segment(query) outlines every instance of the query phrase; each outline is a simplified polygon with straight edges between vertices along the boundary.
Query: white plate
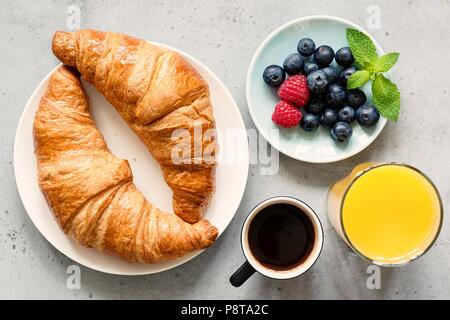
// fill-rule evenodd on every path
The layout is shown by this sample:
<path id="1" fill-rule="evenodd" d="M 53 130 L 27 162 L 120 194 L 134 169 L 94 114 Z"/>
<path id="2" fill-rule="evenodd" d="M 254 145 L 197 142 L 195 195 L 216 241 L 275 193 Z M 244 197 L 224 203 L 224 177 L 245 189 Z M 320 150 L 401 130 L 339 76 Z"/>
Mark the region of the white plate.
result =
<path id="1" fill-rule="evenodd" d="M 284 59 L 289 53 L 297 52 L 296 48 L 299 40 L 306 37 L 312 38 L 318 46 L 327 44 L 336 50 L 344 46 L 348 46 L 345 33 L 346 28 L 358 29 L 368 35 L 376 46 L 379 55 L 384 54 L 381 47 L 365 30 L 351 22 L 339 18 L 321 15 L 304 17 L 291 21 L 272 32 L 257 49 L 251 61 L 247 75 L 246 88 L 246 94 L 249 110 L 255 125 L 265 139 L 275 148 L 286 155 L 299 160 L 312 163 L 327 163 L 346 159 L 362 151 L 376 139 L 383 129 L 387 120 L 382 116 L 377 124 L 369 128 L 363 128 L 356 123 L 353 126 L 353 135 L 347 143 L 337 143 L 332 140 L 328 131 L 321 127 L 313 133 L 306 132 L 299 127 L 289 129 L 279 128 L 272 122 L 271 117 L 275 105 L 279 100 L 276 91 L 265 84 L 262 78 L 263 71 L 268 65 L 275 64 L 282 65 Z M 370 103 L 371 97 L 370 84 L 368 82 L 363 88 Z M 273 130 L 278 131 L 279 135 L 273 134 Z"/>
<path id="2" fill-rule="evenodd" d="M 19 193 L 27 213 L 39 231 L 54 247 L 71 259 L 87 267 L 107 273 L 125 275 L 136 275 L 156 273 L 173 268 L 186 262 L 198 255 L 202 250 L 196 251 L 177 259 L 155 264 L 128 263 L 118 258 L 79 245 L 62 232 L 52 214 L 38 185 L 36 159 L 34 153 L 32 130 L 34 116 L 40 100 L 46 89 L 51 72 L 37 87 L 28 101 L 19 121 L 15 139 L 14 152 L 14 168 L 16 181 Z M 248 145 L 245 127 L 238 108 L 230 93 L 216 75 L 203 64 L 188 54 L 163 44 L 156 44 L 179 53 L 196 68 L 209 84 L 216 123 L 220 151 L 218 157 L 216 176 L 216 191 L 205 215 L 218 229 L 220 235 L 231 221 L 240 203 L 246 184 L 248 172 Z M 132 168 L 135 183 L 150 201 L 161 209 L 172 213 L 172 192 L 165 182 L 158 164 L 151 156 L 149 152 L 115 110 L 93 86 L 83 82 L 85 89 L 90 101 L 91 111 L 98 127 L 105 138 L 112 152 L 117 156 L 128 160 Z M 230 140 L 225 134 L 233 131 L 233 136 Z"/>

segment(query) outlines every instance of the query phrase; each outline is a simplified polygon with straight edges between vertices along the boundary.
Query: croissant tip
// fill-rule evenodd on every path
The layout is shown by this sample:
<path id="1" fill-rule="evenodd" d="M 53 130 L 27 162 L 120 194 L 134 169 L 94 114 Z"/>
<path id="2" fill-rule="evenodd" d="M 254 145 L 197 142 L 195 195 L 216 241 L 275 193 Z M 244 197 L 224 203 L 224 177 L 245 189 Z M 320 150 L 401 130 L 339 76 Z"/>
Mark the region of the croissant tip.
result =
<path id="1" fill-rule="evenodd" d="M 198 222 L 195 225 L 201 232 L 206 240 L 209 241 L 208 246 L 212 245 L 218 236 L 218 228 L 213 225 L 206 219 L 203 219 Z"/>
<path id="2" fill-rule="evenodd" d="M 211 225 L 210 229 L 208 233 L 209 234 L 209 238 L 211 241 L 215 241 L 217 239 L 218 235 L 218 231 L 217 227 L 216 227 L 212 225 Z"/>
<path id="3" fill-rule="evenodd" d="M 52 52 L 63 64 L 71 66 L 76 66 L 76 38 L 74 32 L 56 31 L 53 36 L 52 41 Z"/>
<path id="4" fill-rule="evenodd" d="M 70 66 L 65 65 L 61 65 L 57 70 L 57 72 L 62 72 L 70 74 L 75 77 L 78 78 L 82 77 L 81 76 L 80 72 L 75 68 Z"/>

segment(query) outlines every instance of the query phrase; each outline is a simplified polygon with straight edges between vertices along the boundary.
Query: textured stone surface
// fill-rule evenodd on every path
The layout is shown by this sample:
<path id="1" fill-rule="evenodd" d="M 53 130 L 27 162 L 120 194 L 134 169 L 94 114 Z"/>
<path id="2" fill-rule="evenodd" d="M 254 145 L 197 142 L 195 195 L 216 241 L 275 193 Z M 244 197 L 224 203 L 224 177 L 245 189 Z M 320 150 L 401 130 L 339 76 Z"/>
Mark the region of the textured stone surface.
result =
<path id="1" fill-rule="evenodd" d="M 448 1 L 436 1 L 432 5 L 426 1 L 282 1 L 206 1 L 195 1 L 11 1 L 2 2 L 0 13 L 0 62 L 0 103 L 2 110 L 0 124 L 0 298 L 135 298 L 139 299 L 196 298 L 341 299 L 449 298 L 450 221 L 445 219 L 441 235 L 434 247 L 425 257 L 403 268 L 382 270 L 381 290 L 367 290 L 366 262 L 352 255 L 337 237 L 326 219 L 325 198 L 329 184 L 349 171 L 355 164 L 369 160 L 406 162 L 420 168 L 432 177 L 442 194 L 445 210 L 449 210 L 450 188 L 449 97 L 448 78 L 450 67 L 445 60 L 450 56 L 450 40 L 447 27 L 450 23 L 450 6 Z M 66 286 L 66 268 L 74 263 L 55 250 L 34 227 L 23 208 L 16 189 L 13 172 L 13 143 L 18 120 L 28 98 L 38 83 L 58 63 L 49 50 L 51 37 L 56 29 L 67 29 L 67 8 L 72 3 L 81 8 L 81 27 L 118 31 L 169 44 L 192 54 L 211 68 L 229 88 L 240 108 L 247 127 L 254 128 L 246 104 L 244 87 L 248 64 L 259 43 L 275 28 L 288 21 L 304 15 L 327 14 L 345 18 L 366 27 L 373 3 L 381 10 L 381 28 L 369 31 L 387 51 L 401 51 L 401 60 L 395 68 L 395 78 L 402 93 L 402 114 L 398 124 L 388 124 L 382 134 L 368 149 L 351 159 L 334 164 L 314 165 L 303 163 L 281 156 L 279 174 L 263 177 L 256 165 L 251 165 L 247 189 L 235 218 L 215 246 L 185 265 L 157 275 L 130 277 L 111 276 L 81 267 L 81 290 L 69 290 Z M 276 281 L 256 275 L 238 290 L 228 284 L 229 275 L 244 261 L 238 239 L 242 220 L 254 204 L 267 197 L 280 194 L 291 195 L 302 198 L 315 208 L 322 219 L 325 231 L 325 246 L 319 261 L 306 275 L 290 281 Z"/>

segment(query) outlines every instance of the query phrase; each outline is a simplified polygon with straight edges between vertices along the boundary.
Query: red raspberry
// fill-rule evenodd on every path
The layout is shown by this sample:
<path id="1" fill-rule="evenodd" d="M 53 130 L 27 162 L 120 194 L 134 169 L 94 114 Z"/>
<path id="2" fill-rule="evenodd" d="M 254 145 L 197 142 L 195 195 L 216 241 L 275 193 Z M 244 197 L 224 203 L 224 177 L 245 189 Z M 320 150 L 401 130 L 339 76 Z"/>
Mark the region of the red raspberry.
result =
<path id="1" fill-rule="evenodd" d="M 302 117 L 301 112 L 292 104 L 288 102 L 284 101 L 280 101 L 275 107 L 274 111 L 272 115 L 272 121 L 278 125 L 286 128 L 290 128 L 298 125 Z"/>
<path id="2" fill-rule="evenodd" d="M 293 103 L 299 107 L 305 107 L 309 101 L 310 96 L 310 92 L 307 85 L 307 80 L 306 76 L 302 75 L 296 75 L 292 76 L 285 80 L 278 90 L 278 94 L 281 99 L 288 101 Z"/>

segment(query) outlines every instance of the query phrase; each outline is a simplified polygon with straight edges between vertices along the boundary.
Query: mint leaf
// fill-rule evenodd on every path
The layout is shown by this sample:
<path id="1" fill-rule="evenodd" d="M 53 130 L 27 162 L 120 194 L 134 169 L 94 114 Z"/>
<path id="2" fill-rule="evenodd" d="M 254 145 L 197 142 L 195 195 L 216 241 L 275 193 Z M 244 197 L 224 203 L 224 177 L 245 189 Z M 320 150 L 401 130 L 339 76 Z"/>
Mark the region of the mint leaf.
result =
<path id="1" fill-rule="evenodd" d="M 358 88 L 362 86 L 370 79 L 370 75 L 372 75 L 366 70 L 360 70 L 351 75 L 347 82 L 347 89 L 354 89 Z"/>
<path id="2" fill-rule="evenodd" d="M 372 84 L 373 101 L 381 115 L 393 121 L 397 121 L 400 111 L 400 93 L 396 85 L 388 79 L 381 74 L 376 74 L 375 78 Z"/>
<path id="3" fill-rule="evenodd" d="M 391 69 L 398 60 L 399 56 L 399 52 L 388 53 L 379 58 L 375 46 L 370 37 L 362 32 L 355 29 L 348 28 L 346 31 L 346 37 L 351 51 L 355 59 L 355 64 L 361 69 L 354 73 L 348 80 L 347 85 L 347 89 L 353 89 L 361 87 L 371 79 L 373 80 L 372 87 L 372 99 L 380 114 L 393 121 L 397 121 L 400 111 L 400 93 L 396 85 L 381 74 Z"/>
<path id="4" fill-rule="evenodd" d="M 348 44 L 357 64 L 358 64 L 365 69 L 372 67 L 378 57 L 377 51 L 374 44 L 369 37 L 365 34 L 355 29 L 348 28 L 346 31 L 346 36 Z"/>
<path id="5" fill-rule="evenodd" d="M 397 52 L 393 52 L 384 55 L 378 58 L 374 66 L 374 72 L 385 72 L 392 68 L 393 65 L 397 62 L 399 57 L 399 53 Z"/>

